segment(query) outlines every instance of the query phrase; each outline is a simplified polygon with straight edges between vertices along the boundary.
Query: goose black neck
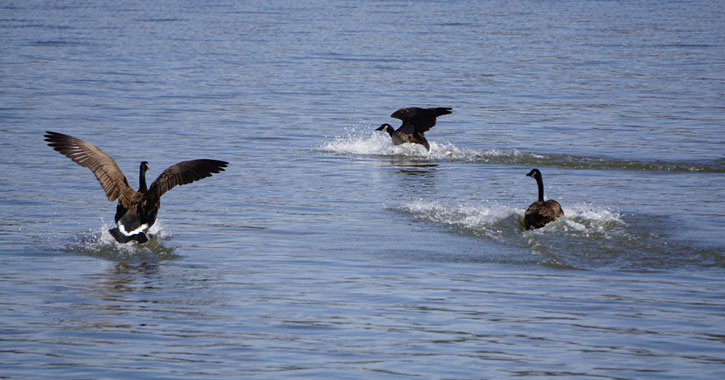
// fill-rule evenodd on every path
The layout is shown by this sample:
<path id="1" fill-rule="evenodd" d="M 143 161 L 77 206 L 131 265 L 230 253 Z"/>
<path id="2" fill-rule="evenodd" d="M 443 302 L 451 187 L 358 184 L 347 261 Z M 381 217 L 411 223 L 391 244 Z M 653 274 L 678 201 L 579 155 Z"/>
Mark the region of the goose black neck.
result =
<path id="1" fill-rule="evenodd" d="M 392 126 L 386 123 L 386 124 L 383 125 L 385 132 L 386 132 L 392 137 L 394 133 L 395 130 L 394 129 Z"/>
<path id="2" fill-rule="evenodd" d="M 541 176 L 539 175 L 535 177 L 537 183 L 538 189 L 538 201 L 543 202 L 544 202 L 544 191 L 543 180 Z"/>
<path id="3" fill-rule="evenodd" d="M 147 192 L 147 186 L 145 178 L 145 174 L 146 170 L 145 166 L 142 164 L 140 168 L 139 177 L 139 192 L 143 193 Z"/>

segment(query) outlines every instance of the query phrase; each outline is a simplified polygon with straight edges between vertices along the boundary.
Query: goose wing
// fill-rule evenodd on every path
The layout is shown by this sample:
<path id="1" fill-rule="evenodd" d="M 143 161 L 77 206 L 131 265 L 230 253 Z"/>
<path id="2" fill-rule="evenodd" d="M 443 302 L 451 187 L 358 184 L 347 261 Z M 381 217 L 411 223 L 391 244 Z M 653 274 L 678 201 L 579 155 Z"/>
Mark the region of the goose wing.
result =
<path id="1" fill-rule="evenodd" d="M 66 156 L 79 165 L 90 169 L 104 190 L 107 196 L 109 201 L 114 202 L 117 198 L 124 207 L 128 207 L 133 202 L 136 193 L 128 184 L 126 178 L 111 157 L 95 146 L 83 140 L 67 135 L 55 132 L 47 131 L 44 137 L 49 146 L 55 150 Z"/>
<path id="2" fill-rule="evenodd" d="M 449 114 L 452 112 L 452 108 L 446 107 L 424 109 L 424 108 L 412 107 L 401 109 L 392 114 L 391 117 L 399 119 L 403 121 L 402 125 L 399 129 L 401 132 L 409 134 L 418 133 L 422 134 L 432 128 L 436 123 L 436 118 L 439 116 Z"/>
<path id="3" fill-rule="evenodd" d="M 525 213 L 525 224 L 527 229 L 530 229 L 531 227 L 538 228 L 542 227 L 548 223 L 555 220 L 560 217 L 564 216 L 564 213 L 559 203 L 553 199 L 545 202 L 537 201 L 531 204 Z"/>
<path id="4" fill-rule="evenodd" d="M 207 159 L 193 160 L 180 162 L 166 169 L 159 176 L 151 185 L 146 195 L 150 198 L 158 199 L 173 187 L 188 184 L 193 182 L 210 176 L 213 174 L 222 172 L 229 162 Z"/>
<path id="5" fill-rule="evenodd" d="M 564 213 L 559 203 L 555 200 L 549 200 L 544 203 L 544 207 L 539 210 L 539 213 L 543 216 L 548 218 L 555 219 L 559 217 L 564 216 Z"/>

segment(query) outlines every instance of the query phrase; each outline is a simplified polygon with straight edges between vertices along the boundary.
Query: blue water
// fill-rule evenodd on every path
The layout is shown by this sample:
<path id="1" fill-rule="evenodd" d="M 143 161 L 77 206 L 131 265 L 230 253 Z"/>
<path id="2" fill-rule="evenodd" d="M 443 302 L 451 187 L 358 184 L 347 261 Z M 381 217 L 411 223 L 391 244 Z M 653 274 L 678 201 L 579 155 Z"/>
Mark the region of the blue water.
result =
<path id="1" fill-rule="evenodd" d="M 711 379 L 725 377 L 725 217 L 721 200 L 725 192 L 725 3 L 718 1 L 369 1 L 247 2 L 225 1 L 61 2 L 0 0 L 0 373 L 0 378 L 25 379 L 235 379 L 239 378 L 422 379 L 538 378 Z M 47 129 L 86 139 L 113 157 L 135 189 L 139 161 L 150 161 L 149 181 L 178 161 L 207 157 L 231 162 L 225 172 L 166 193 L 149 245 L 118 245 L 107 232 L 115 211 L 91 173 L 46 146 L 42 136 Z M 453 107 L 427 135 L 433 149 L 392 145 L 388 136 L 375 131 L 398 107 Z M 519 218 L 536 196 L 536 185 L 526 174 L 534 166 L 543 172 L 547 197 L 560 201 L 567 217 L 536 231 L 522 231 Z"/>

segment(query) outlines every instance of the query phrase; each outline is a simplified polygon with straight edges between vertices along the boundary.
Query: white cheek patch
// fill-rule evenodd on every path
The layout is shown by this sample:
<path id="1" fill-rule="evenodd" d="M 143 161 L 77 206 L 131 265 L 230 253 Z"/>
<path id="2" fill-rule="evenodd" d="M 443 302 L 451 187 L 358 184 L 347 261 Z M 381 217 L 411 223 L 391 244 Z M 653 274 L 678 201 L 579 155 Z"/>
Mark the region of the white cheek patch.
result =
<path id="1" fill-rule="evenodd" d="M 137 228 L 129 232 L 127 232 L 123 224 L 118 225 L 120 232 L 126 236 L 131 236 L 145 231 L 149 226 L 145 223 L 143 224 Z"/>

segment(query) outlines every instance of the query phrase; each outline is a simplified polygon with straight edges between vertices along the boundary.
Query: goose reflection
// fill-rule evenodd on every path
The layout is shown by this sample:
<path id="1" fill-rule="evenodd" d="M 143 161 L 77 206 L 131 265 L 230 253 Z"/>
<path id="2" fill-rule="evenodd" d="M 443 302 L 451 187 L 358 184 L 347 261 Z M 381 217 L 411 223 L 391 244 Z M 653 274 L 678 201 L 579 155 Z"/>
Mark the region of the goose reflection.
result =
<path id="1" fill-rule="evenodd" d="M 419 197 L 423 197 L 432 191 L 435 192 L 437 188 L 437 178 L 439 166 L 437 163 L 432 163 L 423 161 L 419 161 L 396 157 L 391 160 L 391 164 L 395 169 L 395 173 L 399 183 L 398 187 L 395 191 L 401 193 L 393 197 L 402 199 L 412 196 Z"/>
<path id="2" fill-rule="evenodd" d="M 156 262 L 132 262 L 120 261 L 111 266 L 107 272 L 97 277 L 99 281 L 101 293 L 100 299 L 108 301 L 118 300 L 126 297 L 122 294 L 129 293 L 137 293 L 141 291 L 147 291 L 155 288 L 151 284 L 155 283 L 160 277 L 160 265 Z"/>

